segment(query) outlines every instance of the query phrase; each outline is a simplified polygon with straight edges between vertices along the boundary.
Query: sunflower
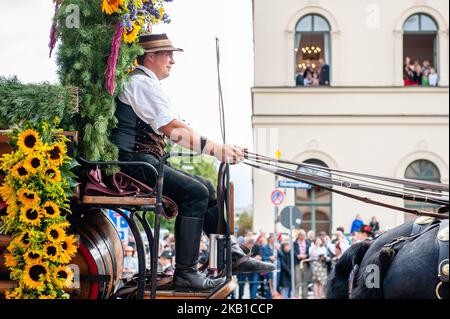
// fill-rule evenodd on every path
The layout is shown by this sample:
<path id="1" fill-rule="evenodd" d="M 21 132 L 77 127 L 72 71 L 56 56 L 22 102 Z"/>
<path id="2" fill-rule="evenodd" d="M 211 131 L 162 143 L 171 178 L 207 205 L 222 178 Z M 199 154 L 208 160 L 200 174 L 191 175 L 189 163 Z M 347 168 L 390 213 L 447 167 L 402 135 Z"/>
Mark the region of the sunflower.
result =
<path id="1" fill-rule="evenodd" d="M 74 275 L 72 269 L 67 266 L 62 265 L 57 267 L 54 273 L 54 277 L 56 285 L 60 288 L 66 288 L 70 286 L 73 282 Z"/>
<path id="2" fill-rule="evenodd" d="M 123 37 L 124 38 L 124 42 L 129 43 L 133 43 L 137 38 L 139 33 L 142 28 L 140 25 L 137 24 L 133 25 L 131 31 L 128 31 L 125 27 Z"/>
<path id="3" fill-rule="evenodd" d="M 59 256 L 61 253 L 61 248 L 60 244 L 56 243 L 46 243 L 48 244 L 44 245 L 44 253 L 45 257 L 49 259 L 54 262 L 60 261 Z"/>
<path id="4" fill-rule="evenodd" d="M 44 162 L 43 158 L 39 156 L 33 155 L 35 154 L 30 154 L 25 160 L 24 165 L 23 165 L 29 172 L 34 174 L 35 173 L 43 166 Z"/>
<path id="5" fill-rule="evenodd" d="M 23 206 L 21 210 L 20 219 L 22 222 L 32 226 L 39 226 L 42 218 L 43 216 L 39 209 L 29 206 Z"/>
<path id="6" fill-rule="evenodd" d="M 28 288 L 40 290 L 45 287 L 45 281 L 49 276 L 49 270 L 45 263 L 39 261 L 33 263 L 27 264 L 24 271 L 23 282 Z"/>
<path id="7" fill-rule="evenodd" d="M 62 252 L 61 250 L 60 258 L 63 263 L 67 263 L 76 255 L 77 251 L 77 239 L 72 235 L 68 235 L 65 239 L 61 244 Z"/>
<path id="8" fill-rule="evenodd" d="M 29 264 L 37 262 L 41 260 L 43 253 L 39 251 L 35 250 L 30 250 L 25 253 L 24 256 L 26 263 Z"/>
<path id="9" fill-rule="evenodd" d="M 23 231 L 19 236 L 15 237 L 8 248 L 9 251 L 12 251 L 14 248 L 19 247 L 27 248 L 30 244 L 30 240 L 31 236 L 29 231 L 25 230 L 27 231 Z"/>
<path id="10" fill-rule="evenodd" d="M 47 201 L 42 207 L 42 212 L 46 217 L 55 218 L 59 216 L 60 212 L 59 208 L 55 203 L 51 201 Z"/>
<path id="11" fill-rule="evenodd" d="M 103 0 L 102 3 L 102 12 L 104 12 L 109 15 L 110 15 L 118 11 L 119 10 L 119 6 L 122 6 L 123 4 L 123 0 Z"/>
<path id="12" fill-rule="evenodd" d="M 0 197 L 6 202 L 15 195 L 14 191 L 9 184 L 5 182 L 4 184 L 0 186 Z"/>
<path id="13" fill-rule="evenodd" d="M 20 189 L 18 192 L 18 196 L 20 201 L 26 206 L 28 206 L 30 207 L 39 205 L 40 201 L 40 199 L 36 192 L 32 190 L 28 189 Z"/>
<path id="14" fill-rule="evenodd" d="M 64 143 L 56 143 L 54 144 L 48 148 L 47 154 L 49 155 L 49 159 L 50 163 L 57 165 L 58 165 L 62 164 L 64 156 L 66 152 L 66 147 Z"/>
<path id="15" fill-rule="evenodd" d="M 47 228 L 46 232 L 47 238 L 50 242 L 61 242 L 65 240 L 65 236 L 66 236 L 64 229 L 59 226 L 56 224 L 54 224 Z"/>
<path id="16" fill-rule="evenodd" d="M 5 256 L 5 266 L 9 268 L 16 267 L 18 263 L 14 255 L 10 253 L 6 253 Z"/>
<path id="17" fill-rule="evenodd" d="M 48 179 L 53 182 L 60 182 L 61 180 L 61 174 L 60 170 L 56 167 L 52 166 L 48 167 L 44 170 L 44 176 Z"/>
<path id="18" fill-rule="evenodd" d="M 17 144 L 20 150 L 27 154 L 31 153 L 39 144 L 39 134 L 35 130 L 29 129 L 20 133 L 18 137 L 18 141 Z"/>
<path id="19" fill-rule="evenodd" d="M 15 165 L 12 170 L 11 173 L 12 176 L 21 180 L 24 180 L 29 177 L 30 173 L 23 165 L 24 164 L 20 163 L 16 165 Z"/>

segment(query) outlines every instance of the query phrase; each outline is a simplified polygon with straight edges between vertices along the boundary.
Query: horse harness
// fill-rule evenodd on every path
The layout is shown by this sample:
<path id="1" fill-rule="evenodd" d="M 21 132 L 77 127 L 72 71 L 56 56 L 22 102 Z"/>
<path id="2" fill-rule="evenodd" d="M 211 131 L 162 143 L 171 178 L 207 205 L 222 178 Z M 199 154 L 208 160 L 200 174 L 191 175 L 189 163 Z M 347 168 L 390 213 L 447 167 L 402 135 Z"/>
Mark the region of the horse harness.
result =
<path id="1" fill-rule="evenodd" d="M 403 236 L 396 238 L 390 243 L 385 245 L 384 247 L 393 249 L 397 252 L 407 241 L 412 241 L 435 228 L 439 227 L 436 239 L 438 246 L 439 253 L 438 262 L 438 271 L 437 271 L 440 281 L 437 285 L 435 291 L 436 297 L 439 299 L 444 299 L 449 297 L 443 297 L 441 292 L 444 287 L 447 288 L 449 281 L 449 220 L 447 219 L 442 220 L 431 217 L 419 217 L 414 222 L 410 236 Z"/>

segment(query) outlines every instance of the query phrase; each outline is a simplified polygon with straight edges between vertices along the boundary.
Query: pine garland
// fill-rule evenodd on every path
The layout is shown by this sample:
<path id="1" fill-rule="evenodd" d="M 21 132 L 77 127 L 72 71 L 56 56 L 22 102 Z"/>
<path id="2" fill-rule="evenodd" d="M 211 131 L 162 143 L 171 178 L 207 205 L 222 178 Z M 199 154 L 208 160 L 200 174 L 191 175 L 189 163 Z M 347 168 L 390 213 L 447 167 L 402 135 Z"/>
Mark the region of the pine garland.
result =
<path id="1" fill-rule="evenodd" d="M 74 119 L 78 110 L 77 100 L 78 96 L 77 89 L 72 86 L 65 87 L 57 85 L 51 85 L 47 83 L 35 84 L 23 84 L 15 77 L 8 78 L 0 77 L 0 128 L 5 129 L 26 121 L 36 127 L 40 121 L 52 122 L 56 118 L 61 119 L 61 127 L 67 130 L 74 129 Z"/>
<path id="2" fill-rule="evenodd" d="M 143 53 L 141 48 L 135 43 L 128 45 L 122 42 L 120 49 L 116 67 L 116 75 L 115 79 L 117 89 L 114 96 L 110 96 L 105 87 L 105 72 L 111 48 L 111 43 L 118 17 L 109 16 L 101 12 L 100 2 L 89 0 L 64 0 L 57 15 L 58 31 L 58 37 L 62 40 L 58 51 L 57 58 L 60 80 L 63 86 L 75 86 L 80 88 L 80 109 L 79 120 L 76 125 L 81 137 L 81 152 L 85 158 L 92 160 L 117 160 L 118 156 L 117 147 L 109 141 L 109 135 L 117 123 L 114 113 L 116 108 L 115 99 L 127 77 L 127 73 L 132 66 L 137 55 Z M 66 19 L 70 19 L 71 10 L 66 7 L 76 5 L 80 10 L 80 28 L 66 28 Z"/>

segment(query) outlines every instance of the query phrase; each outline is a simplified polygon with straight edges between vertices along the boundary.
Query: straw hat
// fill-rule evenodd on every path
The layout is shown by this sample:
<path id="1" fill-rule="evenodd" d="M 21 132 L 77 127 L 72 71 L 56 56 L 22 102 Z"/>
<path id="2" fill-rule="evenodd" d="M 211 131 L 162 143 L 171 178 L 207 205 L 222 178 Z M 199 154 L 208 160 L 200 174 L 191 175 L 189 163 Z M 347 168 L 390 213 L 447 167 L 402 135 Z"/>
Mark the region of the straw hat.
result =
<path id="1" fill-rule="evenodd" d="M 145 51 L 147 53 L 151 53 L 161 51 L 174 51 L 183 52 L 184 50 L 179 48 L 175 48 L 165 33 L 161 34 L 151 34 L 143 35 L 139 37 L 139 43 Z"/>

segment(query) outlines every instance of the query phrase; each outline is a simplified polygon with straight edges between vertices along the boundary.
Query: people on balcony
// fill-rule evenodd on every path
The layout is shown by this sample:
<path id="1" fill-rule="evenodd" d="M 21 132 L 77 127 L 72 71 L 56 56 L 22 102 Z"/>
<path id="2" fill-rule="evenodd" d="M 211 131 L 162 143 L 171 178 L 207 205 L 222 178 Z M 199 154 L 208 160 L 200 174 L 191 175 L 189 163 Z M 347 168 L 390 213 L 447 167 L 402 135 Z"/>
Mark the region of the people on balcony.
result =
<path id="1" fill-rule="evenodd" d="M 403 71 L 404 86 L 438 86 L 438 74 L 436 73 L 436 69 L 432 66 L 428 60 L 424 60 L 421 65 L 417 59 L 413 63 L 411 58 L 406 56 Z"/>
<path id="2" fill-rule="evenodd" d="M 317 66 L 309 60 L 306 60 L 302 68 L 297 72 L 296 79 L 296 86 L 303 86 L 307 87 L 314 86 L 314 87 L 319 86 L 326 86 L 330 85 L 330 68 L 323 58 L 319 58 L 317 61 Z"/>

